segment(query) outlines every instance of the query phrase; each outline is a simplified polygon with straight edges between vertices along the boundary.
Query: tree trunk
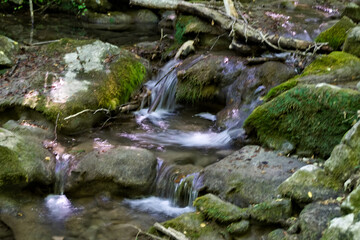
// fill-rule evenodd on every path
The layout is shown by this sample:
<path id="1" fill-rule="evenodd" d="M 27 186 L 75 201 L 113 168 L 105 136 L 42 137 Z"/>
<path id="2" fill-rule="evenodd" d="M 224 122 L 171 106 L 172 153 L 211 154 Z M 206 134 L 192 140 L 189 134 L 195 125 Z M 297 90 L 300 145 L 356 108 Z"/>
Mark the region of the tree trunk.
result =
<path id="1" fill-rule="evenodd" d="M 268 35 L 260 31 L 255 29 L 248 24 L 243 22 L 245 21 L 238 19 L 234 23 L 234 19 L 219 11 L 206 7 L 205 5 L 195 4 L 183 1 L 171 0 L 155 0 L 151 1 L 145 0 L 130 0 L 130 4 L 150 8 L 165 9 L 176 10 L 185 13 L 198 16 L 205 19 L 212 20 L 222 28 L 228 31 L 234 31 L 237 38 L 257 44 L 261 43 L 265 43 L 268 47 L 279 50 L 296 50 L 304 52 L 305 51 L 314 51 L 331 52 L 332 50 L 328 45 L 318 45 L 312 42 L 296 39 L 282 37 L 277 35 Z"/>

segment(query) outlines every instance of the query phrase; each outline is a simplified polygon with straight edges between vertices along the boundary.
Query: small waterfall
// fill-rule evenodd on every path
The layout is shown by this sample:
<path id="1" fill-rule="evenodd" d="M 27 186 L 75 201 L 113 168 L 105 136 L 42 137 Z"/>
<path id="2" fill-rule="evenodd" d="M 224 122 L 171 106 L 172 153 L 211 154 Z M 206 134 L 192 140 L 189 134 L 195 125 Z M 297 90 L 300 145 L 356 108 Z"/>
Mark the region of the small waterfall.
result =
<path id="1" fill-rule="evenodd" d="M 147 85 L 148 88 L 151 89 L 151 104 L 148 110 L 149 114 L 157 109 L 162 109 L 166 110 L 171 111 L 175 109 L 175 100 L 177 80 L 177 73 L 176 68 L 179 64 L 179 60 L 172 59 L 160 70 L 160 72 L 155 80 L 150 81 Z"/>
<path id="2" fill-rule="evenodd" d="M 179 171 L 172 165 L 168 165 L 164 163 L 161 159 L 158 159 L 157 176 L 155 182 L 154 189 L 155 195 L 164 198 L 171 199 L 172 204 L 183 207 L 188 206 L 192 206 L 193 202 L 198 196 L 198 191 L 202 185 L 202 176 L 198 173 L 193 173 L 185 176 L 184 174 Z"/>
<path id="3" fill-rule="evenodd" d="M 56 156 L 55 175 L 55 180 L 54 193 L 57 194 L 63 195 L 64 193 L 64 188 L 66 181 L 67 176 L 69 171 L 70 162 L 73 158 L 73 156 L 69 154 L 63 153 L 65 154 L 59 154 Z"/>

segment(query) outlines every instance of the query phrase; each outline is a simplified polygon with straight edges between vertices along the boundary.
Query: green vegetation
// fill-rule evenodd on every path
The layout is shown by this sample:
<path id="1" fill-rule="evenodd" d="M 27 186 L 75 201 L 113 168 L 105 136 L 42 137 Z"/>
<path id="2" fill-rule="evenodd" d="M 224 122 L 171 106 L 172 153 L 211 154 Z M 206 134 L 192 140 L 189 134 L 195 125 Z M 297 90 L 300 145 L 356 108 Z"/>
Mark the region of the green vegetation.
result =
<path id="1" fill-rule="evenodd" d="M 286 140 L 292 143 L 299 150 L 303 150 L 321 157 L 325 158 L 329 156 L 332 150 L 340 141 L 342 137 L 351 127 L 353 123 L 357 118 L 357 112 L 360 102 L 360 93 L 349 89 L 334 89 L 330 87 L 317 87 L 313 85 L 301 85 L 293 88 L 270 101 L 256 108 L 244 123 L 244 127 L 249 134 L 256 135 L 260 142 L 272 148 L 279 149 Z"/>
<path id="2" fill-rule="evenodd" d="M 317 42 L 328 42 L 331 47 L 335 50 L 339 49 L 343 44 L 345 41 L 348 31 L 352 28 L 356 26 L 352 21 L 352 20 L 345 16 L 339 21 L 335 25 L 321 33 L 319 35 L 315 40 Z"/>

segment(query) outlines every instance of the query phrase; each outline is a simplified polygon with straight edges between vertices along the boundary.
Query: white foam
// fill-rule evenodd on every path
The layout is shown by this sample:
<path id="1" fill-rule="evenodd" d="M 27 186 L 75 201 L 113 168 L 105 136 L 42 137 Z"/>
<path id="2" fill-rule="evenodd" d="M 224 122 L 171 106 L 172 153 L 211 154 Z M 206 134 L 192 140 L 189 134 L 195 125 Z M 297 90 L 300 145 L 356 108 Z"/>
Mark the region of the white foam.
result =
<path id="1" fill-rule="evenodd" d="M 152 196 L 147 198 L 141 199 L 132 200 L 130 199 L 125 199 L 123 202 L 131 207 L 130 208 L 156 215 L 164 215 L 170 217 L 175 217 L 180 215 L 184 213 L 196 211 L 193 207 L 188 206 L 184 208 L 178 207 L 173 205 L 170 200 Z"/>
<path id="2" fill-rule="evenodd" d="M 211 114 L 207 112 L 203 113 L 199 113 L 194 116 L 196 116 L 200 117 L 204 119 L 206 119 L 212 121 L 216 121 L 216 115 Z"/>

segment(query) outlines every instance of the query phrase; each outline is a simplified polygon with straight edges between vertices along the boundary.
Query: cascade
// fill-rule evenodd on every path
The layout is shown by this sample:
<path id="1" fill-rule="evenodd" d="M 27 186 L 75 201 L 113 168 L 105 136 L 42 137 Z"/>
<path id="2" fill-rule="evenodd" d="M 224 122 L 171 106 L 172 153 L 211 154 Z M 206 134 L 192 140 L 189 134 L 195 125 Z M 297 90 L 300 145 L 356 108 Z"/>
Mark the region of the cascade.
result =
<path id="1" fill-rule="evenodd" d="M 73 158 L 73 156 L 69 154 L 63 153 L 65 154 L 59 154 L 56 156 L 55 175 L 55 180 L 54 193 L 56 194 L 63 195 L 64 193 L 64 187 L 66 182 L 66 178 L 69 171 L 70 162 Z"/>
<path id="2" fill-rule="evenodd" d="M 202 176 L 198 173 L 193 173 L 186 176 L 180 172 L 172 165 L 165 164 L 163 160 L 158 159 L 157 174 L 156 179 L 153 186 L 155 194 L 160 197 L 170 199 L 173 205 L 181 206 L 183 207 L 188 206 L 192 207 L 193 201 L 198 197 L 198 191 L 202 185 Z"/>

